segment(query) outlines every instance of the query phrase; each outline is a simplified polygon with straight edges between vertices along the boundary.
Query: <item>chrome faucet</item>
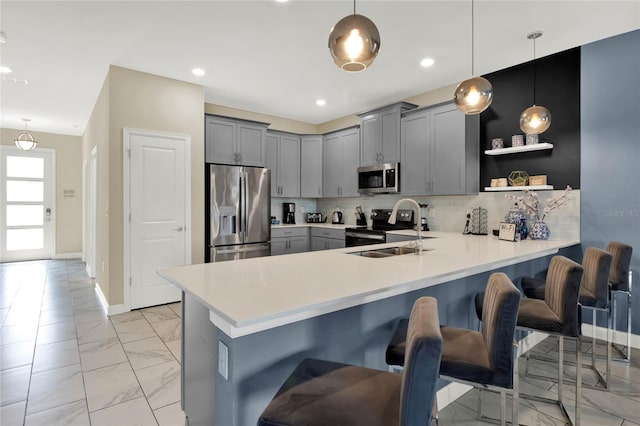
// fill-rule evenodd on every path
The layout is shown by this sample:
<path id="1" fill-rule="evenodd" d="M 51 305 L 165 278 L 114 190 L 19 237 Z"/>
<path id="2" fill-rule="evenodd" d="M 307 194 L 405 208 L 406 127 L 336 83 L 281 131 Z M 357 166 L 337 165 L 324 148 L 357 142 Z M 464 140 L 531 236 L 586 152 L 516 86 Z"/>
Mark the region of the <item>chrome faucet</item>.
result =
<path id="1" fill-rule="evenodd" d="M 399 200 L 394 206 L 391 214 L 388 220 L 388 223 L 392 224 L 396 223 L 397 214 L 399 206 L 403 203 L 410 203 L 414 207 L 415 213 L 415 217 L 418 218 L 420 217 L 420 205 L 414 200 L 409 198 L 405 198 Z M 423 255 L 423 243 L 421 231 L 421 224 L 417 223 L 416 227 L 417 237 L 417 248 L 416 255 Z"/>

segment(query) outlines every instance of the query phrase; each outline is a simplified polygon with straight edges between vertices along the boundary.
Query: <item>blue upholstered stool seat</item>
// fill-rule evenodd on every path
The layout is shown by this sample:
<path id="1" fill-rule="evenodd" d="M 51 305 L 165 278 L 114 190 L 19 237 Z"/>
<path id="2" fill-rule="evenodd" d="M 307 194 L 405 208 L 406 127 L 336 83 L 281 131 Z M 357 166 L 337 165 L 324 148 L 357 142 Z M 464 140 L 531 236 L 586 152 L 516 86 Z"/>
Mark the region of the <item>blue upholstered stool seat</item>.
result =
<path id="1" fill-rule="evenodd" d="M 428 425 L 431 419 L 443 343 L 438 318 L 437 302 L 435 298 L 423 297 L 415 302 L 406 332 L 407 338 L 407 352 L 404 360 L 406 366 L 402 374 L 398 374 L 335 362 L 310 359 L 303 360 L 286 380 L 258 420 L 258 426 L 357 426 L 399 426 Z"/>
<path id="2" fill-rule="evenodd" d="M 280 389 L 271 403 L 259 419 L 258 426 L 303 425 L 376 425 L 385 426 L 397 424 L 399 417 L 400 398 L 402 375 L 322 360 L 307 359 L 299 364 Z"/>

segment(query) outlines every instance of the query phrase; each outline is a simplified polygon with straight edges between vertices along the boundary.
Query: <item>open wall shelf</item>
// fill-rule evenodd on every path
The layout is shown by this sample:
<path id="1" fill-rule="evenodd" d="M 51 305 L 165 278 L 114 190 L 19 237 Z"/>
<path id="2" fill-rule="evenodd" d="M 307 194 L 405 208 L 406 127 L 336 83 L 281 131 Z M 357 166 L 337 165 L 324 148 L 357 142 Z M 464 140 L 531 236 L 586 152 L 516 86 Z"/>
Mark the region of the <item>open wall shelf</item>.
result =
<path id="1" fill-rule="evenodd" d="M 501 155 L 517 153 L 522 152 L 526 152 L 553 149 L 553 144 L 547 143 L 537 143 L 539 144 L 525 145 L 517 147 L 511 147 L 498 149 L 486 150 L 483 152 L 487 155 Z"/>
<path id="2" fill-rule="evenodd" d="M 516 192 L 514 191 L 533 190 L 552 190 L 555 188 L 551 185 L 538 185 L 534 186 L 517 186 L 495 187 L 485 187 L 484 190 L 486 192 L 496 192 L 500 191 L 504 192 L 509 191 Z"/>

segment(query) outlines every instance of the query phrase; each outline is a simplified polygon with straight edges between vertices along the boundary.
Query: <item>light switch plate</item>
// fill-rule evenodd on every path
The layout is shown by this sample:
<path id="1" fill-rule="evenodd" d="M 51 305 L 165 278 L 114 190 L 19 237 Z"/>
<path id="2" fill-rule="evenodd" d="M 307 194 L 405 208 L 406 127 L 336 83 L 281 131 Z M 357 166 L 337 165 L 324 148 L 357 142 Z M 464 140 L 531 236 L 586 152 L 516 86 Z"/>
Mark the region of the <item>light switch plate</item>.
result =
<path id="1" fill-rule="evenodd" d="M 228 380 L 228 347 L 221 341 L 219 341 L 218 360 L 218 372 L 223 376 L 225 380 Z"/>

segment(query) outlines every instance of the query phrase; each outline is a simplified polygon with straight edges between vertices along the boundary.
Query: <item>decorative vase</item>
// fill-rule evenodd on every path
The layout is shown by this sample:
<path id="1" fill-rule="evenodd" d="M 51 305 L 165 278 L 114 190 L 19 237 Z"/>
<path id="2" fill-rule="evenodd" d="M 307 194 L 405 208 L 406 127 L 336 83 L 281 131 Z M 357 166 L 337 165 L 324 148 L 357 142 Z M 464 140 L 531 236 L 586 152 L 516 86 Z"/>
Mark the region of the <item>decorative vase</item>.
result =
<path id="1" fill-rule="evenodd" d="M 526 216 L 522 210 L 518 207 L 517 203 L 515 203 L 513 207 L 509 210 L 508 214 L 505 217 L 505 222 L 507 223 L 516 224 L 517 228 L 521 224 L 522 220 L 526 219 Z"/>
<path id="2" fill-rule="evenodd" d="M 545 240 L 549 239 L 550 235 L 550 230 L 548 226 L 544 221 L 540 220 L 536 220 L 531 226 L 529 230 L 529 237 L 534 240 Z"/>

